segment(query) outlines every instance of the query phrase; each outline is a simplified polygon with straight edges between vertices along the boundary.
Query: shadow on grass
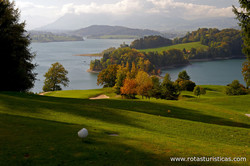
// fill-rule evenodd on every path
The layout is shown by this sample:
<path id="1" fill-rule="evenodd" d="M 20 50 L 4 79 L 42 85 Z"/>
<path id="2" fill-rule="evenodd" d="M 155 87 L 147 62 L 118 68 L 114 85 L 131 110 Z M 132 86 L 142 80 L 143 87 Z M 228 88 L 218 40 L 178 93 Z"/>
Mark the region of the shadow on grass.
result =
<path id="1" fill-rule="evenodd" d="M 204 114 L 200 111 L 172 106 L 162 103 L 155 103 L 146 101 L 126 100 L 114 100 L 110 99 L 106 100 L 94 100 L 82 99 L 60 98 L 42 96 L 21 94 L 12 93 L 8 93 L 2 97 L 1 103 L 10 108 L 11 110 L 16 111 L 35 112 L 40 113 L 39 111 L 42 109 L 46 109 L 61 113 L 66 113 L 74 115 L 81 117 L 85 117 L 98 120 L 109 123 L 127 125 L 139 128 L 145 128 L 135 123 L 138 119 L 129 117 L 129 118 L 125 115 L 123 110 L 143 113 L 147 114 L 173 118 L 186 120 L 218 125 L 235 127 L 250 128 L 249 124 L 242 123 L 221 117 L 209 115 Z M 169 114 L 168 110 L 172 111 Z"/>
<path id="2" fill-rule="evenodd" d="M 125 115 L 121 114 L 122 110 L 118 110 L 117 108 L 108 107 L 104 107 L 100 106 L 98 102 L 93 101 L 86 99 L 59 98 L 53 97 L 33 95 L 29 95 L 21 93 L 16 93 L 7 92 L 3 93 L 0 93 L 0 100 L 1 98 L 0 104 L 8 109 L 3 113 L 7 114 L 20 115 L 37 118 L 44 119 L 51 119 L 55 121 L 61 121 L 74 124 L 84 124 L 86 119 L 91 119 L 108 123 L 125 125 L 140 128 L 145 128 L 135 123 L 137 119 L 133 118 L 129 118 Z M 62 117 L 60 118 L 65 118 L 64 120 L 56 117 L 57 115 Z M 69 119 L 73 117 L 75 119 Z"/>
<path id="3" fill-rule="evenodd" d="M 196 97 L 189 95 L 182 95 L 183 98 L 196 98 Z"/>
<path id="4" fill-rule="evenodd" d="M 125 166 L 130 165 L 146 165 L 150 166 L 155 165 L 234 165 L 234 163 L 230 164 L 218 163 L 212 162 L 214 163 L 178 162 L 171 162 L 170 157 L 172 152 L 165 153 L 165 149 L 161 149 L 164 153 L 159 154 L 154 152 L 154 149 L 149 148 L 146 143 L 142 143 L 141 140 L 125 140 L 125 138 L 116 137 L 112 138 L 106 135 L 106 131 L 99 129 L 96 131 L 90 130 L 90 135 L 82 142 L 77 136 L 75 132 L 79 129 L 80 125 L 71 125 L 60 123 L 54 123 L 54 121 L 50 121 L 7 115 L 0 116 L 1 129 L 0 142 L 1 147 L 0 152 L 1 156 L 0 161 L 1 166 L 18 165 L 45 165 L 49 166 L 60 165 L 109 165 Z M 127 144 L 126 141 L 135 141 L 131 144 Z"/>
<path id="5" fill-rule="evenodd" d="M 232 120 L 220 117 L 210 115 L 202 114 L 202 112 L 197 110 L 182 108 L 174 106 L 169 106 L 168 104 L 158 103 L 154 103 L 149 101 L 121 100 L 100 100 L 94 102 L 97 103 L 103 107 L 106 107 L 126 110 L 131 111 L 144 113 L 154 115 L 159 115 L 164 117 L 168 117 L 187 120 L 206 123 L 210 124 L 214 124 L 218 125 L 235 127 L 250 128 L 250 125 L 244 123 L 236 122 Z M 170 113 L 168 112 L 170 109 Z"/>

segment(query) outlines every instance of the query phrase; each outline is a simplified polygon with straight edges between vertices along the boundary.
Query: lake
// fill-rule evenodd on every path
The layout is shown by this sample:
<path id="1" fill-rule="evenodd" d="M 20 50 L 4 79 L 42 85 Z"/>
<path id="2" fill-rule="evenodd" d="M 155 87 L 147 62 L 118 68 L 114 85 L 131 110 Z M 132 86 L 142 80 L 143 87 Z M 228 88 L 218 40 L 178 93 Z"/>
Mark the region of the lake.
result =
<path id="1" fill-rule="evenodd" d="M 97 74 L 89 73 L 87 71 L 89 68 L 90 61 L 96 59 L 100 59 L 100 57 L 87 57 L 73 56 L 79 54 L 86 54 L 99 53 L 106 49 L 110 47 L 118 47 L 124 42 L 129 45 L 133 40 L 129 39 L 88 39 L 84 41 L 64 42 L 38 43 L 31 43 L 31 50 L 36 53 L 36 57 L 33 61 L 39 65 L 34 72 L 38 73 L 34 88 L 31 90 L 34 92 L 41 92 L 42 90 L 44 79 L 43 75 L 46 73 L 51 66 L 52 63 L 58 62 L 62 64 L 68 71 L 68 77 L 70 81 L 69 87 L 63 87 L 64 90 L 81 89 L 89 89 L 102 88 L 96 85 L 97 79 Z M 191 80 L 197 84 L 208 85 L 208 84 L 215 85 L 225 85 L 237 79 L 242 83 L 244 83 L 241 73 L 241 67 L 244 60 L 242 59 L 234 59 L 230 60 L 224 60 L 205 62 L 193 62 L 192 65 L 170 69 L 162 71 L 162 76 L 166 73 L 170 74 L 174 81 L 177 77 L 179 72 L 183 70 L 187 70 L 188 74 L 191 76 Z"/>

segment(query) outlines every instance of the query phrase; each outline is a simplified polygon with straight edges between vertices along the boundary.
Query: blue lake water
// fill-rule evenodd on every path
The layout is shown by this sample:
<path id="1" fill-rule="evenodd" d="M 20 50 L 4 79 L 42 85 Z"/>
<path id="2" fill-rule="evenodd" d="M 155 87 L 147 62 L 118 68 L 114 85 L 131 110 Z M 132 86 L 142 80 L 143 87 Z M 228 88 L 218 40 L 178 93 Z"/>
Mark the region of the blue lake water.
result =
<path id="1" fill-rule="evenodd" d="M 45 79 L 43 75 L 46 73 L 53 63 L 58 62 L 62 64 L 68 72 L 68 77 L 70 81 L 69 87 L 64 87 L 63 90 L 82 89 L 87 89 L 102 88 L 96 85 L 97 74 L 89 73 L 87 71 L 89 68 L 90 61 L 100 57 L 85 57 L 75 56 L 73 55 L 84 54 L 99 53 L 106 49 L 110 47 L 118 47 L 124 42 L 129 45 L 133 40 L 129 39 L 88 39 L 84 41 L 66 42 L 37 43 L 31 43 L 31 50 L 36 53 L 36 57 L 33 61 L 39 65 L 34 72 L 38 73 L 34 88 L 31 90 L 34 92 L 41 92 L 44 83 L 44 79 Z"/>
<path id="2" fill-rule="evenodd" d="M 31 90 L 34 92 L 41 92 L 44 80 L 43 75 L 47 72 L 50 67 L 52 63 L 58 62 L 62 64 L 69 72 L 68 77 L 70 81 L 69 87 L 64 87 L 63 90 L 82 89 L 87 89 L 102 88 L 96 85 L 97 74 L 89 73 L 87 71 L 89 68 L 90 61 L 100 57 L 87 57 L 73 56 L 79 54 L 84 54 L 99 53 L 106 49 L 110 47 L 117 47 L 124 42 L 129 45 L 133 40 L 127 39 L 88 39 L 84 41 L 70 42 L 35 43 L 31 43 L 31 50 L 36 53 L 36 57 L 33 61 L 39 65 L 34 72 L 38 73 L 34 88 Z M 195 62 L 188 66 L 172 69 L 164 70 L 162 74 L 169 73 L 174 81 L 177 77 L 179 72 L 183 70 L 187 70 L 188 74 L 190 75 L 192 80 L 198 84 L 209 85 L 207 84 L 216 85 L 225 85 L 231 82 L 236 79 L 243 83 L 243 79 L 241 73 L 241 69 L 244 59 L 233 59 L 231 60 L 224 60 L 205 62 Z"/>

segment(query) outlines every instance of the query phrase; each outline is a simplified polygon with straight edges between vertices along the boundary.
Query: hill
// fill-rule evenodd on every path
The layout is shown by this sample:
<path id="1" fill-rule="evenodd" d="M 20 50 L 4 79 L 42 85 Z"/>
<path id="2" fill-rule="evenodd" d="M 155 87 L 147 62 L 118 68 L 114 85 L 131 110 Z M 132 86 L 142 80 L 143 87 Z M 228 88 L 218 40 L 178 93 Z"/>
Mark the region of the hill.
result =
<path id="1" fill-rule="evenodd" d="M 115 96 L 110 89 L 91 90 L 83 91 L 63 91 L 48 93 L 44 96 L 7 92 L 0 92 L 0 152 L 1 156 L 0 161 L 0 166 L 15 165 L 195 165 L 249 165 L 249 160 L 246 162 L 171 162 L 169 157 L 202 157 L 219 156 L 231 158 L 238 157 L 244 157 L 249 158 L 250 151 L 249 134 L 250 123 L 249 118 L 244 114 L 249 114 L 250 103 L 249 102 L 250 96 L 225 96 L 222 92 L 224 86 L 204 86 L 207 90 L 207 95 L 197 98 L 188 92 L 183 92 L 181 99 L 178 101 L 170 101 L 153 99 L 149 100 L 144 99 L 130 100 L 120 99 Z M 83 127 L 88 129 L 89 133 L 88 137 L 82 141 L 76 134 Z M 89 100 L 88 97 L 105 94 L 111 97 L 110 99 L 96 100 Z"/>
<path id="2" fill-rule="evenodd" d="M 204 49 L 208 49 L 208 46 L 204 45 L 203 45 L 199 42 L 192 42 L 190 43 L 177 44 L 173 45 L 164 47 L 155 48 L 147 49 L 142 49 L 139 51 L 146 52 L 159 52 L 166 51 L 172 49 L 176 49 L 183 50 L 185 48 L 187 50 L 191 50 L 191 48 L 195 48 L 197 49 L 199 48 Z"/>
<path id="3" fill-rule="evenodd" d="M 84 36 L 90 38 L 134 38 L 146 36 L 151 35 L 161 35 L 161 33 L 156 31 L 145 29 L 135 29 L 119 26 L 98 25 L 97 25 L 93 25 L 91 26 L 74 31 L 71 32 L 71 34 L 79 36 Z"/>
<path id="4" fill-rule="evenodd" d="M 29 31 L 30 36 L 32 40 L 32 42 L 57 42 L 74 41 L 83 41 L 83 38 L 75 35 L 70 35 L 63 33 L 58 33 L 60 34 L 56 33 L 49 32 L 35 31 Z"/>

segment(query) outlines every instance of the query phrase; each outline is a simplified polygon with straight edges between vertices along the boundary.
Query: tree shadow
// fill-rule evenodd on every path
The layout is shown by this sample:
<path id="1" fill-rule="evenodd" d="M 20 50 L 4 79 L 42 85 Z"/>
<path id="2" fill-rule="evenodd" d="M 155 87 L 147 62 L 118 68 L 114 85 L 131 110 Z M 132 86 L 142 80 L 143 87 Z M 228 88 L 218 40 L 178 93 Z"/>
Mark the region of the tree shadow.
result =
<path id="1" fill-rule="evenodd" d="M 126 100 L 108 100 L 104 101 L 98 100 L 100 101 L 94 101 L 99 104 L 97 105 L 102 105 L 103 107 L 107 107 L 117 109 L 121 109 L 125 110 L 132 111 L 149 114 L 152 115 L 159 115 L 164 117 L 168 117 L 193 121 L 211 124 L 215 124 L 218 125 L 235 127 L 250 128 L 250 125 L 248 124 L 233 121 L 233 120 L 215 116 L 209 115 L 204 114 L 200 111 L 195 110 L 191 109 L 182 108 L 182 107 L 171 106 L 167 104 L 150 102 L 151 101 L 140 101 L 130 100 L 132 101 Z"/>
<path id="2" fill-rule="evenodd" d="M 66 119 L 64 122 L 72 124 L 84 124 L 84 119 L 91 119 L 108 123 L 125 125 L 140 128 L 145 128 L 135 123 L 138 120 L 135 118 L 127 117 L 123 111 L 116 108 L 99 106 L 99 103 L 94 100 L 82 99 L 62 98 L 50 97 L 46 96 L 30 95 L 20 93 L 20 94 L 8 92 L 9 93 L 0 93 L 5 96 L 3 96 L 0 103 L 9 110 L 4 112 L 7 114 L 20 115 L 25 114 L 30 117 L 35 118 L 45 119 L 47 117 L 56 121 L 56 117 L 53 118 L 53 116 L 66 114 L 75 119 Z M 50 115 L 50 109 L 52 114 L 53 113 L 56 115 Z"/>
<path id="3" fill-rule="evenodd" d="M 0 160 L 1 166 L 16 165 L 94 165 L 117 165 L 121 166 L 142 165 L 191 165 L 223 165 L 225 163 L 213 162 L 171 162 L 169 157 L 179 157 L 177 156 L 171 156 L 171 154 L 179 154 L 171 151 L 166 153 L 167 149 L 159 147 L 155 153 L 155 149 L 150 147 L 151 143 L 136 139 L 121 137 L 110 137 L 105 133 L 111 132 L 97 127 L 97 133 L 92 129 L 90 130 L 90 134 L 83 142 L 75 133 L 80 127 L 80 125 L 73 125 L 61 123 L 54 123 L 54 121 L 27 118 L 20 116 L 4 115 L 0 119 L 5 121 L 7 128 L 4 129 L 8 132 L 5 136 L 8 141 L 0 150 L 1 156 Z M 11 133 L 13 128 L 16 128 L 15 133 L 18 137 L 13 137 Z M 234 165 L 234 163 L 227 163 L 226 165 Z M 163 152 L 158 154 L 158 150 Z M 15 120 L 16 124 L 11 123 Z M 126 143 L 128 142 L 134 142 L 132 143 Z M 204 156 L 201 153 L 200 156 Z"/>
<path id="4" fill-rule="evenodd" d="M 116 100 L 112 99 L 98 100 L 78 99 L 66 98 L 61 98 L 42 96 L 22 94 L 22 95 L 14 93 L 8 93 L 1 102 L 3 104 L 7 107 L 14 111 L 24 111 L 28 112 L 41 114 L 43 109 L 50 110 L 54 112 L 61 113 L 65 113 L 79 117 L 83 117 L 91 119 L 95 119 L 101 121 L 109 123 L 117 124 L 126 125 L 139 128 L 145 128 L 137 123 L 134 123 L 139 120 L 135 117 L 134 118 L 130 116 L 129 119 L 126 115 L 130 113 L 125 111 L 130 111 L 165 117 L 180 119 L 218 125 L 235 127 L 250 128 L 250 125 L 248 124 L 233 121 L 233 120 L 215 116 L 203 114 L 201 111 L 168 105 L 163 103 L 156 103 L 148 101 L 128 100 Z"/>

